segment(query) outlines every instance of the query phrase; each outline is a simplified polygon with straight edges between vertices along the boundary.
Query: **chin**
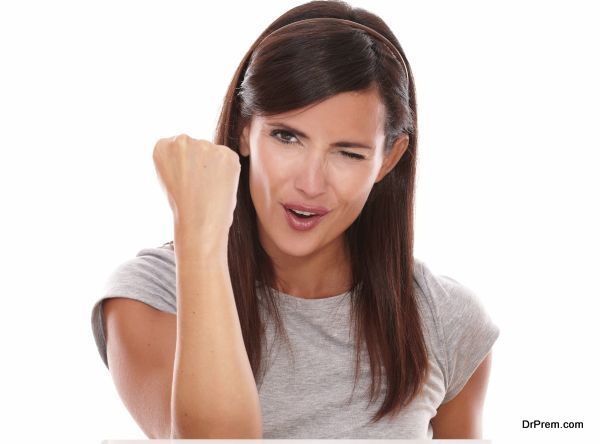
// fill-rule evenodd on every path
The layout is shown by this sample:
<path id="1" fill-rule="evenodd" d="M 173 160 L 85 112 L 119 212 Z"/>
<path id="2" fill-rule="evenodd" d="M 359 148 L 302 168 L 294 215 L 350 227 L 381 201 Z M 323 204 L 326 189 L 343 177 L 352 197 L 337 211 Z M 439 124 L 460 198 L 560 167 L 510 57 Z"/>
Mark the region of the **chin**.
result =
<path id="1" fill-rule="evenodd" d="M 315 249 L 312 244 L 305 241 L 288 241 L 283 242 L 282 244 L 277 244 L 277 248 L 284 254 L 289 256 L 300 257 L 304 257 L 309 255 L 315 252 Z"/>
<path id="2" fill-rule="evenodd" d="M 259 228 L 261 243 L 264 249 L 271 254 L 278 254 L 278 253 L 294 257 L 304 257 L 314 253 L 316 250 L 316 241 L 303 236 L 298 236 L 293 233 L 269 233 Z M 267 248 L 265 248 L 265 240 L 266 244 Z"/>

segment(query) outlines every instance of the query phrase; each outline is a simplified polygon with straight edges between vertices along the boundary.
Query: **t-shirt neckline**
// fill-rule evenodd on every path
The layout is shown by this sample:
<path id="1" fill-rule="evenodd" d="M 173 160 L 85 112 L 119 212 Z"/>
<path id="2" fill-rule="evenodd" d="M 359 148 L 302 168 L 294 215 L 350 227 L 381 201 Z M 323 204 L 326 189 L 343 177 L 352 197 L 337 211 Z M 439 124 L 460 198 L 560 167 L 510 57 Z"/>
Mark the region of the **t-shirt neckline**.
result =
<path id="1" fill-rule="evenodd" d="M 335 295 L 316 299 L 299 297 L 274 289 L 271 287 L 281 306 L 297 309 L 318 310 L 324 310 L 335 307 L 342 303 L 350 294 L 351 290 Z"/>

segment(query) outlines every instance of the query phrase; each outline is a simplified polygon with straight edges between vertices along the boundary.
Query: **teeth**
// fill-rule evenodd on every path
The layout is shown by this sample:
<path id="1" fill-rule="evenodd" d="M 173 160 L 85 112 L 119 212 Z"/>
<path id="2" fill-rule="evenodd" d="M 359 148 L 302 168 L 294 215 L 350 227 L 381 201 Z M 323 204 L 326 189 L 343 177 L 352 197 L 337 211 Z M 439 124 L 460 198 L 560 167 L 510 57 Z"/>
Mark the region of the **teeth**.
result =
<path id="1" fill-rule="evenodd" d="M 317 213 L 304 212 L 299 210 L 289 209 L 292 211 L 298 214 L 304 215 L 307 216 L 315 215 Z"/>

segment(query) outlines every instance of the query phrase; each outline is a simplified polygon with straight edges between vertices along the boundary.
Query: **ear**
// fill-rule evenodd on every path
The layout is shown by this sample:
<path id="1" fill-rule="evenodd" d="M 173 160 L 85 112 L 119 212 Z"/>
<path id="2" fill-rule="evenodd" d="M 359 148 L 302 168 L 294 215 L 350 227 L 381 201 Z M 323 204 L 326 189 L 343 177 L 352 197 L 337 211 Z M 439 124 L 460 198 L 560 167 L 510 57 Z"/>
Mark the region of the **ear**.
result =
<path id="1" fill-rule="evenodd" d="M 408 146 L 409 142 L 409 138 L 408 134 L 404 133 L 396 139 L 392 148 L 385 157 L 376 180 L 375 181 L 376 183 L 383 179 L 395 166 L 405 152 Z"/>
<path id="2" fill-rule="evenodd" d="M 243 129 L 240 138 L 239 153 L 244 157 L 248 157 L 250 153 L 248 140 L 249 142 L 249 132 L 250 126 L 248 123 Z"/>

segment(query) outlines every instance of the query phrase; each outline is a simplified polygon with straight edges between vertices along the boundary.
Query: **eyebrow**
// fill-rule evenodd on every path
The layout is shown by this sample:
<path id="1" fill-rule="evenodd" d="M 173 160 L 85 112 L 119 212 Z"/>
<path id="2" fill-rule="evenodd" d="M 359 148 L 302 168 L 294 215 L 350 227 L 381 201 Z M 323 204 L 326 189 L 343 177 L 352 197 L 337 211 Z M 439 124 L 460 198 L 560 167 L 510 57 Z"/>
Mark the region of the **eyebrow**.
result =
<path id="1" fill-rule="evenodd" d="M 267 126 L 275 127 L 279 127 L 283 129 L 294 133 L 301 137 L 307 140 L 311 140 L 306 134 L 301 131 L 283 123 L 277 122 L 266 123 Z M 356 142 L 350 141 L 339 141 L 331 144 L 331 146 L 347 148 L 357 147 L 359 148 L 372 149 L 372 147 L 367 145 Z"/>

